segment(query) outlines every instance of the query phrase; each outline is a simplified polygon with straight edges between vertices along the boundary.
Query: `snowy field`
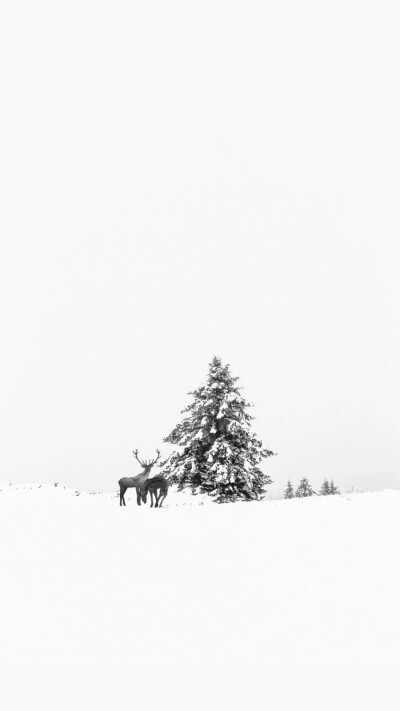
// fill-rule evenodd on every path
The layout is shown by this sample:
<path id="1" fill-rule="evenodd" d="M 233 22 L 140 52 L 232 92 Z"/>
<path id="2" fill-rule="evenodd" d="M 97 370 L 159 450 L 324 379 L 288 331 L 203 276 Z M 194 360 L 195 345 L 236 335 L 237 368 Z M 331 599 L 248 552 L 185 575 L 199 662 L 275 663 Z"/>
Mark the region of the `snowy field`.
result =
<path id="1" fill-rule="evenodd" d="M 400 660 L 400 491 L 388 491 L 286 501 L 270 501 L 220 505 L 171 491 L 162 510 L 137 506 L 132 495 L 122 509 L 115 493 L 79 493 L 60 486 L 41 485 L 0 485 L 0 553 L 1 557 L 0 662 L 9 664 L 162 664 L 175 666 L 205 664 L 398 664 Z"/>

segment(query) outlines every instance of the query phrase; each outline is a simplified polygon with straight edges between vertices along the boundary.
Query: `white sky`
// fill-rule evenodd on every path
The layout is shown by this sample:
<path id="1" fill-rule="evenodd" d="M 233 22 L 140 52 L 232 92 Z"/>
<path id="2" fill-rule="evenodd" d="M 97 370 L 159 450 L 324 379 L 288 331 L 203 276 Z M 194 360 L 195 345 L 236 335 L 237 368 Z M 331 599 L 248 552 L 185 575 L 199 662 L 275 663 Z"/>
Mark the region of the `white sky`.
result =
<path id="1" fill-rule="evenodd" d="M 257 434 L 280 455 L 264 464 L 276 482 L 270 494 L 280 495 L 288 478 L 309 476 L 316 489 L 327 475 L 343 487 L 368 488 L 399 487 L 400 351 L 398 262 L 400 162 L 399 44 L 394 2 L 150 2 L 14 2 L 3 2 L 0 26 L 0 311 L 0 479 L 4 481 L 57 481 L 83 488 L 113 488 L 120 476 L 138 472 L 130 450 L 150 458 L 172 429 L 188 401 L 187 392 L 202 383 L 214 353 L 228 361 L 255 407 Z"/>

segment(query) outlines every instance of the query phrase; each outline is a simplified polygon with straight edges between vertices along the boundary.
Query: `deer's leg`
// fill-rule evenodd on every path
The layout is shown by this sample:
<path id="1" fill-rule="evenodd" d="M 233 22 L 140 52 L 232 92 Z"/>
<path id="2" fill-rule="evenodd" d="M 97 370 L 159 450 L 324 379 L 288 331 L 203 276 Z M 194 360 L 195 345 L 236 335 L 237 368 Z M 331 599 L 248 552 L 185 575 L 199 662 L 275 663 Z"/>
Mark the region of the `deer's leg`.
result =
<path id="1" fill-rule="evenodd" d="M 137 499 L 137 503 L 140 507 L 141 503 L 141 496 L 140 487 L 136 487 Z"/>
<path id="2" fill-rule="evenodd" d="M 151 504 L 150 507 L 153 507 L 153 493 L 150 489 Z"/>
<path id="3" fill-rule="evenodd" d="M 165 496 L 166 498 L 166 493 L 164 493 L 160 498 L 159 507 L 161 507 L 163 502 L 164 502 Z"/>
<path id="4" fill-rule="evenodd" d="M 159 503 L 160 495 L 160 490 L 158 490 L 158 494 L 156 491 L 155 496 L 156 500 L 155 507 L 158 507 Z"/>
<path id="5" fill-rule="evenodd" d="M 121 486 L 120 488 L 120 506 L 124 505 L 124 506 L 126 505 L 125 501 L 124 496 L 126 489 L 123 489 Z"/>

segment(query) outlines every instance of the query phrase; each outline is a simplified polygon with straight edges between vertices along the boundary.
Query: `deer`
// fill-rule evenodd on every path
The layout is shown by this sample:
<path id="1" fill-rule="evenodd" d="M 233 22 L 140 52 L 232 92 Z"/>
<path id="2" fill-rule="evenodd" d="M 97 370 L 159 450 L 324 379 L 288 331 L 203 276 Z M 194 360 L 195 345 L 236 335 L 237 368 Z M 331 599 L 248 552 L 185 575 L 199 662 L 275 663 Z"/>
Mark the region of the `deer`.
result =
<path id="1" fill-rule="evenodd" d="M 151 501 L 150 507 L 153 507 L 153 494 L 155 498 L 155 507 L 161 507 L 163 502 L 168 494 L 169 485 L 169 481 L 163 476 L 159 475 L 148 479 L 145 481 L 141 488 L 141 496 L 144 503 L 148 502 L 147 501 L 147 494 L 150 493 Z"/>
<path id="2" fill-rule="evenodd" d="M 137 499 L 137 503 L 140 507 L 142 498 L 141 493 L 141 488 L 148 478 L 149 478 L 151 470 L 161 456 L 161 452 L 157 448 L 157 458 L 150 461 L 141 461 L 138 456 L 138 449 L 132 452 L 134 456 L 143 468 L 143 472 L 134 477 L 124 477 L 120 479 L 118 483 L 120 488 L 120 506 L 126 506 L 125 497 L 125 493 L 128 488 L 136 488 Z"/>

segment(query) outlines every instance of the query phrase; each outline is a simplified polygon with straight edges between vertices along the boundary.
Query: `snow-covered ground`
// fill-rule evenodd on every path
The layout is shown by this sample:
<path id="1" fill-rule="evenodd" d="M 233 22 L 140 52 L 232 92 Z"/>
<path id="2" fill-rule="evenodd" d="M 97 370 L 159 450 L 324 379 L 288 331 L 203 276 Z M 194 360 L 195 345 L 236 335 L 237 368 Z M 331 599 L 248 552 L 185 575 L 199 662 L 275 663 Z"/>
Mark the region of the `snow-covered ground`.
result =
<path id="1" fill-rule="evenodd" d="M 388 491 L 286 501 L 269 501 L 221 505 L 171 491 L 162 510 L 137 507 L 132 494 L 125 508 L 120 508 L 116 493 L 78 493 L 60 486 L 38 485 L 13 486 L 0 484 L 0 663 L 131 663 L 192 664 L 355 664 L 400 663 L 400 491 Z"/>

